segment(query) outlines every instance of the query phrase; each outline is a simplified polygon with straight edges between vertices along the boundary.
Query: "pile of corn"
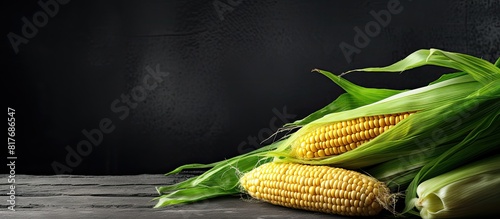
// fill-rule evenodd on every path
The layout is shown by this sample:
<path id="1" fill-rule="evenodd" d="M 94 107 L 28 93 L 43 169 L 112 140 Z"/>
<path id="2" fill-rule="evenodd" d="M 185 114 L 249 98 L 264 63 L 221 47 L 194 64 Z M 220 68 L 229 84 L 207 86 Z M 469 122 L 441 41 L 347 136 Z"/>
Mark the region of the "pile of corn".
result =
<path id="1" fill-rule="evenodd" d="M 180 167 L 167 174 L 174 174 L 189 168 L 211 168 L 205 173 L 174 185 L 158 187 L 159 197 L 157 207 L 193 202 L 223 195 L 246 193 L 256 199 L 286 207 L 351 216 L 372 216 L 384 212 L 395 215 L 417 215 L 423 218 L 441 218 L 497 215 L 500 211 L 496 206 L 500 201 L 500 71 L 500 59 L 494 64 L 476 57 L 434 49 L 416 51 L 401 61 L 385 67 L 358 69 L 347 72 L 400 72 L 426 65 L 434 65 L 454 69 L 460 72 L 446 74 L 427 86 L 411 90 L 398 90 L 367 88 L 356 85 L 341 77 L 322 70 L 313 70 L 326 76 L 346 91 L 333 102 L 301 120 L 285 125 L 284 130 L 298 130 L 279 141 L 249 153 L 211 164 L 191 164 Z"/>

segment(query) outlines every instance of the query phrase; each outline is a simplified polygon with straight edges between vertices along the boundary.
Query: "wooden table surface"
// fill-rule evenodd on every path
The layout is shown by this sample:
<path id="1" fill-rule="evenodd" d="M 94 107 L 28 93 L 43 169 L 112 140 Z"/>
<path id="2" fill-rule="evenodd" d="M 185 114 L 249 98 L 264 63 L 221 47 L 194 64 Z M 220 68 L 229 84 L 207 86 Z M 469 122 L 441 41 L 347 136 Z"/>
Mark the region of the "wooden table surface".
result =
<path id="1" fill-rule="evenodd" d="M 157 175 L 98 176 L 64 175 L 48 176 L 16 175 L 16 202 L 15 211 L 8 210 L 7 193 L 10 185 L 7 181 L 8 175 L 0 175 L 5 180 L 1 180 L 0 186 L 3 196 L 1 204 L 0 218 L 70 218 L 74 219 L 81 218 L 258 218 L 262 219 L 271 218 L 347 218 L 344 217 L 291 209 L 236 196 L 218 198 L 191 204 L 174 206 L 157 209 L 152 208 L 156 202 L 150 200 L 157 196 L 155 188 L 157 186 L 173 184 L 193 175 L 185 174 L 166 177 L 160 174 Z"/>

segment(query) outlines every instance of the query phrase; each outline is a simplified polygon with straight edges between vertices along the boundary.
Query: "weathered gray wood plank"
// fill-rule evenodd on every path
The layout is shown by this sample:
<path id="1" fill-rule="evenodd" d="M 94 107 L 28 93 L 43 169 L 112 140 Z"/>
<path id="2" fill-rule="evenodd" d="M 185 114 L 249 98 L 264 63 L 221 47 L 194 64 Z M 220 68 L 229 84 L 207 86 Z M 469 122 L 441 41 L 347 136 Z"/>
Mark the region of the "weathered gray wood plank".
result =
<path id="1" fill-rule="evenodd" d="M 23 211 L 26 209 L 60 208 L 76 209 L 93 208 L 152 208 L 156 202 L 151 202 L 152 197 L 112 197 L 90 196 L 48 196 L 44 197 L 16 197 L 16 211 Z M 1 206 L 3 209 L 7 209 L 7 203 L 2 202 Z"/>
<path id="2" fill-rule="evenodd" d="M 186 218 L 221 219 L 226 218 L 230 219 L 235 218 L 275 219 L 287 218 L 294 219 L 308 219 L 312 218 L 317 219 L 324 219 L 347 218 L 343 217 L 308 212 L 296 211 L 290 211 L 293 209 L 278 210 L 274 207 L 271 214 L 267 209 L 246 208 L 232 209 L 221 209 L 199 210 L 188 209 L 168 210 L 162 210 L 140 211 L 133 209 L 61 209 L 55 208 L 53 209 L 46 209 L 46 211 L 32 210 L 22 212 L 6 213 L 0 211 L 0 217 L 5 218 L 19 219 L 32 218 L 44 218 L 65 219 L 69 218 L 74 219 L 81 219 L 96 218 L 98 219 L 111 218 Z"/>
<path id="3" fill-rule="evenodd" d="M 131 196 L 152 197 L 158 194 L 155 189 L 155 185 L 86 185 L 60 186 L 62 185 L 49 185 L 45 184 L 40 186 L 32 185 L 19 185 L 15 187 L 18 193 L 18 196 L 58 196 L 65 195 L 80 196 Z"/>
<path id="4" fill-rule="evenodd" d="M 29 205 L 18 207 L 15 212 L 4 211 L 0 212 L 0 218 L 126 218 L 139 217 L 143 216 L 149 218 L 305 218 L 344 218 L 340 217 L 324 214 L 291 209 L 272 205 L 267 203 L 252 201 L 244 201 L 237 197 L 232 197 L 220 198 L 208 201 L 186 205 L 173 206 L 159 209 L 152 209 L 151 207 L 155 203 L 149 203 L 152 205 L 143 205 L 150 200 L 144 197 L 128 198 L 123 199 L 117 203 L 117 199 L 111 199 L 103 197 L 81 197 L 76 197 L 58 198 L 54 197 L 40 198 L 40 197 L 24 199 L 20 198 L 19 202 L 29 202 Z"/>
<path id="5" fill-rule="evenodd" d="M 286 208 L 252 200 L 237 195 L 228 197 L 223 197 L 186 205 L 171 206 L 159 209 L 152 209 L 156 202 L 151 200 L 157 196 L 155 186 L 167 185 L 181 181 L 191 176 L 190 174 L 184 174 L 165 177 L 161 174 L 155 175 L 111 176 L 44 176 L 16 175 L 16 212 L 7 209 L 8 202 L 0 202 L 0 218 L 70 218 L 74 219 L 85 218 L 136 218 L 140 217 L 155 218 L 281 218 L 343 218 L 338 216 L 304 211 Z M 7 190 L 9 185 L 5 180 L 0 182 L 0 189 Z M 8 175 L 0 175 L 5 179 Z"/>
<path id="6" fill-rule="evenodd" d="M 182 181 L 183 180 L 195 175 L 196 174 L 183 174 L 177 175 L 172 175 L 167 177 L 161 174 L 155 175 L 149 175 L 145 174 L 141 175 L 113 176 L 92 176 L 70 175 L 39 176 L 35 175 L 16 175 L 16 184 L 21 185 L 92 185 L 166 185 Z M 8 184 L 6 180 L 1 180 L 0 185 L 6 185 Z M 8 175 L 0 175 L 0 177 L 7 178 Z"/>

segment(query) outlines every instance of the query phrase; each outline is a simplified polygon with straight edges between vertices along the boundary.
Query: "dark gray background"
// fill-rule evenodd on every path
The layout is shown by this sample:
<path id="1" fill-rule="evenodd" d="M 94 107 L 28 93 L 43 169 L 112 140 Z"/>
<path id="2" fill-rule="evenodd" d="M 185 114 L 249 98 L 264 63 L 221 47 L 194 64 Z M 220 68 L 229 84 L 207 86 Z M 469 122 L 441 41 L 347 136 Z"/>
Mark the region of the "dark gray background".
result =
<path id="1" fill-rule="evenodd" d="M 356 1 L 233 1 L 234 7 L 226 0 L 212 1 L 73 1 L 61 6 L 57 14 L 48 21 L 28 43 L 19 46 L 19 53 L 15 54 L 7 37 L 8 32 L 21 34 L 23 16 L 32 19 L 34 14 L 42 8 L 35 2 L 7 1 L 2 8 L 2 49 L 7 101 L 7 105 L 16 109 L 17 128 L 16 169 L 18 174 L 55 174 L 51 164 L 55 161 L 65 164 L 66 145 L 74 149 L 79 141 L 85 140 L 81 130 L 98 128 L 100 119 L 109 118 L 117 128 L 111 133 L 104 134 L 103 141 L 73 169 L 72 174 L 118 174 L 163 173 L 182 164 L 196 162 L 212 162 L 237 155 L 254 147 L 237 148 L 251 137 L 271 128 L 269 124 L 275 116 L 274 109 L 296 115 L 295 119 L 300 119 L 332 101 L 343 91 L 323 76 L 309 71 L 316 67 L 337 73 L 356 68 L 391 64 L 420 48 L 435 48 L 471 54 L 493 61 L 499 57 L 500 33 L 500 1 L 463 1 L 400 0 L 402 12 L 391 17 L 391 22 L 348 63 L 339 48 L 341 41 L 353 45 L 355 26 L 363 29 L 367 23 L 374 20 L 369 11 L 387 10 L 387 1 L 372 0 Z M 374 74 L 354 73 L 345 77 L 364 86 L 403 89 L 422 86 L 451 70 L 440 68 L 427 67 L 400 74 Z M 131 111 L 128 117 L 122 120 L 109 108 L 112 102 L 138 85 L 147 73 L 145 66 L 157 66 L 169 74 L 158 87 L 147 93 L 147 98 Z M 213 2 L 221 2 L 230 7 L 221 20 Z"/>

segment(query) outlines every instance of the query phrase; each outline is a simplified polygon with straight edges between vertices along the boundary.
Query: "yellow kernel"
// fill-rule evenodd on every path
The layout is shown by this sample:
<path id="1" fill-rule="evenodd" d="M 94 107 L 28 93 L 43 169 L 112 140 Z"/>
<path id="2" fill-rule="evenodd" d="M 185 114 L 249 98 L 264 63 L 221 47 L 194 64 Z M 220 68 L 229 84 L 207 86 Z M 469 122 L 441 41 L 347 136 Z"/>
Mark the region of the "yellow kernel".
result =
<path id="1" fill-rule="evenodd" d="M 310 145 L 309 150 L 313 152 L 317 152 L 317 149 L 315 145 Z"/>
<path id="2" fill-rule="evenodd" d="M 328 139 L 326 140 L 325 140 L 324 144 L 325 148 L 332 147 L 333 145 L 333 139 Z"/>
<path id="3" fill-rule="evenodd" d="M 361 136 L 359 132 L 358 132 L 353 135 L 351 137 L 354 142 L 357 142 L 361 140 Z"/>
<path id="4" fill-rule="evenodd" d="M 362 130 L 360 124 L 356 124 L 355 123 L 353 132 L 358 132 Z"/>
<path id="5" fill-rule="evenodd" d="M 395 125 L 395 116 L 391 116 L 390 118 L 389 116 L 389 122 L 391 125 Z"/>
<path id="6" fill-rule="evenodd" d="M 347 207 L 350 207 L 351 205 L 350 200 L 348 199 L 343 199 L 343 205 Z"/>
<path id="7" fill-rule="evenodd" d="M 345 153 L 347 151 L 345 147 L 344 146 L 340 146 L 339 149 L 341 153 Z"/>
<path id="8" fill-rule="evenodd" d="M 323 151 L 325 150 L 318 150 L 318 156 L 322 157 L 326 156 L 325 152 Z"/>
<path id="9" fill-rule="evenodd" d="M 401 117 L 397 117 L 396 116 L 395 121 L 396 124 L 400 122 L 401 119 L 402 121 Z M 403 115 L 403 120 L 405 118 Z"/>
<path id="10" fill-rule="evenodd" d="M 333 154 L 330 153 L 330 148 L 328 148 L 324 150 L 324 152 L 325 156 L 329 156 Z"/>
<path id="11" fill-rule="evenodd" d="M 385 120 L 382 118 L 380 119 L 379 119 L 378 123 L 379 121 L 379 126 L 383 127 L 384 125 L 385 127 Z"/>
<path id="12" fill-rule="evenodd" d="M 339 144 L 342 145 L 348 144 L 347 143 L 346 138 L 347 137 L 343 136 L 339 139 Z"/>
<path id="13" fill-rule="evenodd" d="M 309 194 L 314 195 L 315 193 L 314 186 L 310 186 L 312 187 L 309 187 L 309 192 L 308 190 Z"/>
<path id="14" fill-rule="evenodd" d="M 343 134 L 340 136 L 346 136 L 347 134 L 346 128 L 344 126 L 341 130 L 341 134 Z"/>
<path id="15" fill-rule="evenodd" d="M 346 142 L 350 144 L 351 142 L 352 144 L 353 140 L 351 136 L 352 135 L 347 135 L 346 140 Z"/>
<path id="16" fill-rule="evenodd" d="M 328 140 L 332 138 L 332 132 L 331 131 L 327 131 L 325 134 L 325 140 Z"/>

